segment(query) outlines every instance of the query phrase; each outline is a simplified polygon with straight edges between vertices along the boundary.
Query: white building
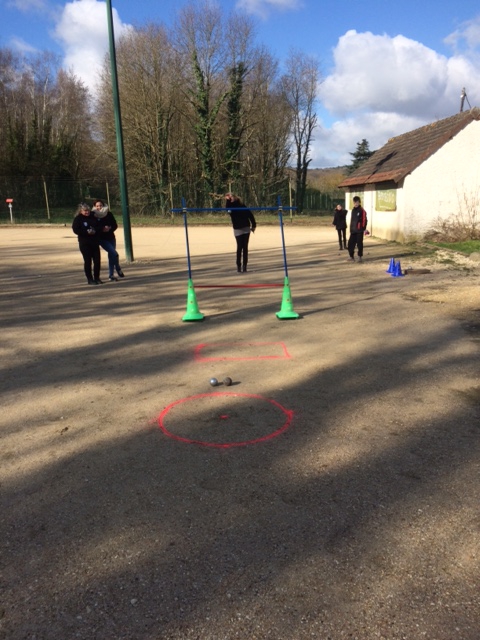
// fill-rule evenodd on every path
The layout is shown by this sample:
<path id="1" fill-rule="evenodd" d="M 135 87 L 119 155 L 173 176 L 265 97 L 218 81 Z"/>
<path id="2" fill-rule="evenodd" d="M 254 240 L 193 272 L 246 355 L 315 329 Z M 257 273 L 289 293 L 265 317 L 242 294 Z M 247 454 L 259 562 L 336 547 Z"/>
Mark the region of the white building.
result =
<path id="1" fill-rule="evenodd" d="M 421 238 L 438 218 L 466 217 L 476 211 L 477 221 L 480 216 L 480 108 L 474 108 L 391 139 L 338 186 L 346 188 L 346 208 L 351 209 L 353 195 L 359 195 L 369 220 L 368 227 L 373 235 L 384 239 L 402 242 Z"/>

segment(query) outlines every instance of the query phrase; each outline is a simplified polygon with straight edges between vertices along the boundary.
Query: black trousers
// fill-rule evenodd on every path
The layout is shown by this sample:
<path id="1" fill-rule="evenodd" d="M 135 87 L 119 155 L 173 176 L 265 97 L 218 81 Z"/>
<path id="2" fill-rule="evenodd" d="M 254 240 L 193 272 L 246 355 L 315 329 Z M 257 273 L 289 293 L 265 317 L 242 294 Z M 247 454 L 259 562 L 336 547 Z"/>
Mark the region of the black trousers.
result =
<path id="1" fill-rule="evenodd" d="M 99 244 L 87 243 L 81 243 L 79 247 L 83 257 L 84 263 L 84 271 L 88 281 L 100 279 L 100 273 L 101 261 Z M 93 265 L 93 277 L 92 274 L 92 263 Z"/>
<path id="2" fill-rule="evenodd" d="M 236 261 L 237 267 L 239 270 L 243 264 L 244 271 L 247 267 L 248 261 L 248 248 L 250 233 L 245 233 L 238 236 L 235 236 L 237 244 Z"/>
<path id="3" fill-rule="evenodd" d="M 339 244 L 341 250 L 342 248 L 342 238 L 343 240 L 343 248 L 346 248 L 347 244 L 346 237 L 346 229 L 337 229 Z"/>
<path id="4" fill-rule="evenodd" d="M 355 247 L 357 247 L 357 253 L 359 257 L 363 257 L 363 245 L 364 235 L 363 231 L 358 233 L 352 233 L 349 238 L 348 245 L 348 250 L 350 257 L 354 258 Z"/>

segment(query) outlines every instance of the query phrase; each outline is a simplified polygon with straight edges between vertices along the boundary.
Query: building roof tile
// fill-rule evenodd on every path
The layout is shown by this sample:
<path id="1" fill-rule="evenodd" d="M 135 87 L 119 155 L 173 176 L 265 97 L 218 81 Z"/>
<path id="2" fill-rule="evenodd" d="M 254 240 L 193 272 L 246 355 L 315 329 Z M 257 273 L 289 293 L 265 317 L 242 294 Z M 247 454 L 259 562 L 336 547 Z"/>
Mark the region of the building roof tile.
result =
<path id="1" fill-rule="evenodd" d="M 390 139 L 383 147 L 378 150 L 353 173 L 340 183 L 340 187 L 360 186 L 368 184 L 392 181 L 397 183 L 410 173 L 474 120 L 480 120 L 480 108 L 476 107 L 445 119 L 437 121 L 401 135 Z"/>

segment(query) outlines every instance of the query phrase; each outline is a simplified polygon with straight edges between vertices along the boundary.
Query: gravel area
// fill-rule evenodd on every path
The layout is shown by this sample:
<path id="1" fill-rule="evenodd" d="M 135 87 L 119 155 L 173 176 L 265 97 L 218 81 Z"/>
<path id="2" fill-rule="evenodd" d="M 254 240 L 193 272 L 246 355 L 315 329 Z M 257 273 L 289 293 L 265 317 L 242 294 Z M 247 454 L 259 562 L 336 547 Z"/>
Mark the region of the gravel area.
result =
<path id="1" fill-rule="evenodd" d="M 367 239 L 364 264 L 348 263 L 331 229 L 285 226 L 289 281 L 286 289 L 279 229 L 259 227 L 251 241 L 250 272 L 236 274 L 232 229 L 192 227 L 189 231 L 196 299 L 205 321 L 182 322 L 188 300 L 184 229 L 174 227 L 133 229 L 134 264 L 125 264 L 126 279 L 94 288 L 86 285 L 76 240 L 69 228 L 0 228 L 1 273 L 0 556 L 0 638 L 7 640 L 341 640 L 477 640 L 480 636 L 480 370 L 480 263 L 446 252 L 429 257 L 400 245 Z M 391 257 L 421 273 L 395 278 L 386 273 Z M 299 320 L 279 321 L 275 315 L 289 294 Z M 210 387 L 210 377 L 232 377 L 232 386 Z"/>

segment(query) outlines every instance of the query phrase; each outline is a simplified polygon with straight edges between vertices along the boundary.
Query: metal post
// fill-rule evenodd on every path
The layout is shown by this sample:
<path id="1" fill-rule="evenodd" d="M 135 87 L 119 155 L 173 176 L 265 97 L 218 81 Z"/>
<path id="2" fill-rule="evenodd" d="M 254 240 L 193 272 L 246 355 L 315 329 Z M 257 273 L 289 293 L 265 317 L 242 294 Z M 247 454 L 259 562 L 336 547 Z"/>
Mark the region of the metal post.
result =
<path id="1" fill-rule="evenodd" d="M 192 278 L 191 262 L 190 255 L 189 243 L 188 232 L 187 215 L 186 202 L 184 198 L 182 198 L 182 208 L 183 214 L 184 226 L 186 241 L 187 264 L 188 272 L 188 277 L 190 281 Z"/>
<path id="2" fill-rule="evenodd" d="M 14 223 L 13 212 L 13 199 L 11 198 L 7 198 L 6 200 L 7 206 L 9 207 L 10 217 L 10 221 L 12 225 Z"/>
<path id="3" fill-rule="evenodd" d="M 281 235 L 283 255 L 284 266 L 285 278 L 288 278 L 288 270 L 286 253 L 284 233 L 283 216 L 283 208 L 281 202 L 280 196 L 277 197 L 278 206 L 278 210 L 279 222 L 281 231 Z"/>
<path id="4" fill-rule="evenodd" d="M 44 190 L 45 202 L 46 202 L 47 216 L 48 220 L 50 220 L 51 219 L 49 206 L 48 195 L 47 187 L 46 182 L 44 177 L 42 176 Z"/>
<path id="5" fill-rule="evenodd" d="M 292 198 L 292 190 L 291 181 L 291 177 L 289 174 L 289 197 L 290 217 L 290 221 L 293 222 L 293 217 Z"/>
<path id="6" fill-rule="evenodd" d="M 107 199 L 107 203 L 109 210 L 111 209 L 110 200 L 109 187 L 108 180 L 106 180 L 106 189 Z"/>
<path id="7" fill-rule="evenodd" d="M 106 0 L 110 51 L 110 55 L 114 108 L 119 176 L 123 223 L 124 228 L 125 248 L 127 262 L 131 262 L 134 260 L 133 255 L 132 241 L 129 209 L 127 183 L 124 155 L 123 134 L 122 130 L 118 80 L 117 74 L 116 55 L 111 0 Z"/>

